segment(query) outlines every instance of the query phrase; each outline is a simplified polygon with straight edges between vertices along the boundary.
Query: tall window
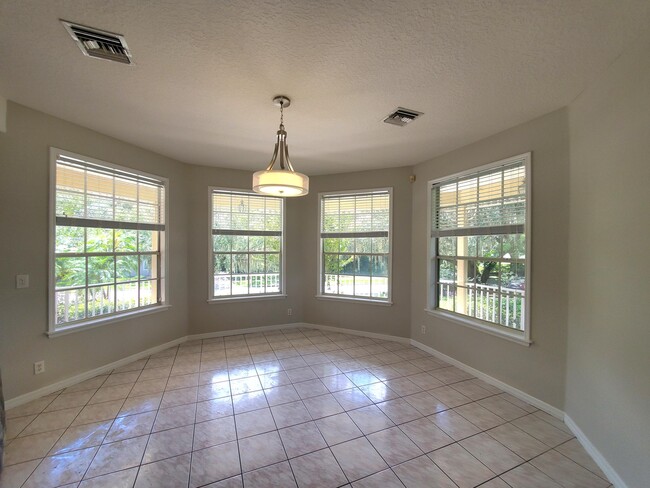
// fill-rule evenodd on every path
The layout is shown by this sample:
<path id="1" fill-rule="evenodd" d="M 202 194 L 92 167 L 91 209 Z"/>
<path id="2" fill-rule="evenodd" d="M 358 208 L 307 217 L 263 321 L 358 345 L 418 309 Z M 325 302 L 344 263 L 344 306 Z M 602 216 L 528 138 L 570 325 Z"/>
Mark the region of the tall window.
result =
<path id="1" fill-rule="evenodd" d="M 431 308 L 477 319 L 478 323 L 503 331 L 527 333 L 528 287 L 528 263 L 530 259 L 527 250 L 528 225 L 530 153 L 488 165 L 473 171 L 431 183 Z"/>
<path id="2" fill-rule="evenodd" d="M 321 296 L 336 296 L 389 302 L 391 297 L 391 202 L 392 192 L 390 188 L 343 193 L 323 193 L 319 195 L 320 207 L 320 243 L 321 247 L 320 292 Z"/>
<path id="3" fill-rule="evenodd" d="M 283 293 L 283 275 L 282 270 L 284 214 L 284 202 L 283 198 L 260 196 L 251 192 L 210 188 L 211 231 L 210 236 L 210 253 L 212 270 L 209 288 L 211 299 L 266 295 L 279 295 Z"/>
<path id="4" fill-rule="evenodd" d="M 164 302 L 165 222 L 165 206 L 166 180 L 124 168 L 58 150 L 52 149 L 52 213 L 50 331 L 95 321 L 99 319 L 160 305 Z"/>

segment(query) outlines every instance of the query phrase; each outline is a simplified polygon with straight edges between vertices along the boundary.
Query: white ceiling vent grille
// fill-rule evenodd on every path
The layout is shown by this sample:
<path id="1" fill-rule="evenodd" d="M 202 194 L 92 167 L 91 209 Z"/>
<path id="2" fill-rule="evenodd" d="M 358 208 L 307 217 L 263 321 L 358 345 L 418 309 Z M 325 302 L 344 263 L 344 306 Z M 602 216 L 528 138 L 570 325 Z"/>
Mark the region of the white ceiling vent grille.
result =
<path id="1" fill-rule="evenodd" d="M 413 110 L 398 107 L 395 111 L 390 114 L 383 120 L 385 123 L 399 126 L 403 127 L 410 123 L 423 114 L 422 112 L 418 112 Z"/>
<path id="2" fill-rule="evenodd" d="M 91 57 L 118 62 L 125 64 L 133 64 L 129 50 L 125 40 L 123 36 L 93 28 L 72 23 L 67 21 L 61 20 L 64 26 L 84 55 Z"/>

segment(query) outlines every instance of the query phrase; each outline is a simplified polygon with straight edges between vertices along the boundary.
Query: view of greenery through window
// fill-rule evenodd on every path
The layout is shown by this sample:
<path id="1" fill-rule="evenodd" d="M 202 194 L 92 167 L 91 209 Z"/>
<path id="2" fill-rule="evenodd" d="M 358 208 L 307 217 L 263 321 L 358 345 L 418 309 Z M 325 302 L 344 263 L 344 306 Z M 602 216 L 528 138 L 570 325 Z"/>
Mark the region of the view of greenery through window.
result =
<path id="1" fill-rule="evenodd" d="M 433 272 L 436 279 L 434 292 L 437 308 L 476 318 L 513 329 L 524 330 L 526 279 L 526 238 L 525 234 L 526 202 L 525 166 L 519 162 L 507 166 L 480 172 L 457 179 L 434 185 L 432 189 L 433 214 L 432 233 L 434 255 L 432 259 Z"/>
<path id="2" fill-rule="evenodd" d="M 351 194 L 323 194 L 320 202 L 322 259 L 321 290 L 322 295 L 334 295 L 385 300 L 389 299 L 390 243 L 390 194 L 388 189 Z"/>
<path id="3" fill-rule="evenodd" d="M 282 253 L 283 203 L 281 198 L 260 196 L 239 191 L 214 190 L 212 194 L 212 220 L 213 298 L 223 297 L 268 294 L 278 294 L 282 291 L 281 268 Z"/>
<path id="4" fill-rule="evenodd" d="M 141 180 L 137 176 L 115 171 L 111 168 L 84 164 L 60 155 L 56 165 L 56 208 L 54 280 L 55 325 L 65 325 L 96 317 L 153 305 L 161 302 L 161 240 L 164 233 L 164 185 Z"/>

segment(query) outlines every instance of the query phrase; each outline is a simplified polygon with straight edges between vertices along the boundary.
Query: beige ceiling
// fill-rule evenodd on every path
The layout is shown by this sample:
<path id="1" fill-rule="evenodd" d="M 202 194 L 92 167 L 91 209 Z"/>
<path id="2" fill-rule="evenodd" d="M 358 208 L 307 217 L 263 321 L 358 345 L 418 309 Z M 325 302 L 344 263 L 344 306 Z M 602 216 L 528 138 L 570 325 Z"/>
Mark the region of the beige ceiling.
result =
<path id="1" fill-rule="evenodd" d="M 0 0 L 0 96 L 188 163 L 245 169 L 261 169 L 269 161 L 280 114 L 270 101 L 275 94 L 287 94 L 294 102 L 284 114 L 292 160 L 297 169 L 312 175 L 415 164 L 563 106 L 570 102 L 630 44 L 650 20 L 650 3 L 646 0 L 377 1 L 337 0 L 234 1 L 90 0 Z M 59 22 L 60 18 L 123 34 L 134 56 L 135 67 L 84 57 Z M 426 113 L 421 119 L 402 129 L 380 121 L 398 105 Z"/>

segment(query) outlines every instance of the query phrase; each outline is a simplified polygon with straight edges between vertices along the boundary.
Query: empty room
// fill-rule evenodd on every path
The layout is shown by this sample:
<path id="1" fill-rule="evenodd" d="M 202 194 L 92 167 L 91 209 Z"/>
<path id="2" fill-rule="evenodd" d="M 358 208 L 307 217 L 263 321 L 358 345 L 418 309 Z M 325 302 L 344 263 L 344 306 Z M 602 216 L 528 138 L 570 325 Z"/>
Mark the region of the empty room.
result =
<path id="1" fill-rule="evenodd" d="M 378 0 L 338 1 L 0 0 L 0 488 L 649 488 L 650 482 L 650 322 L 644 309 L 650 295 L 650 2 L 646 0 Z"/>

